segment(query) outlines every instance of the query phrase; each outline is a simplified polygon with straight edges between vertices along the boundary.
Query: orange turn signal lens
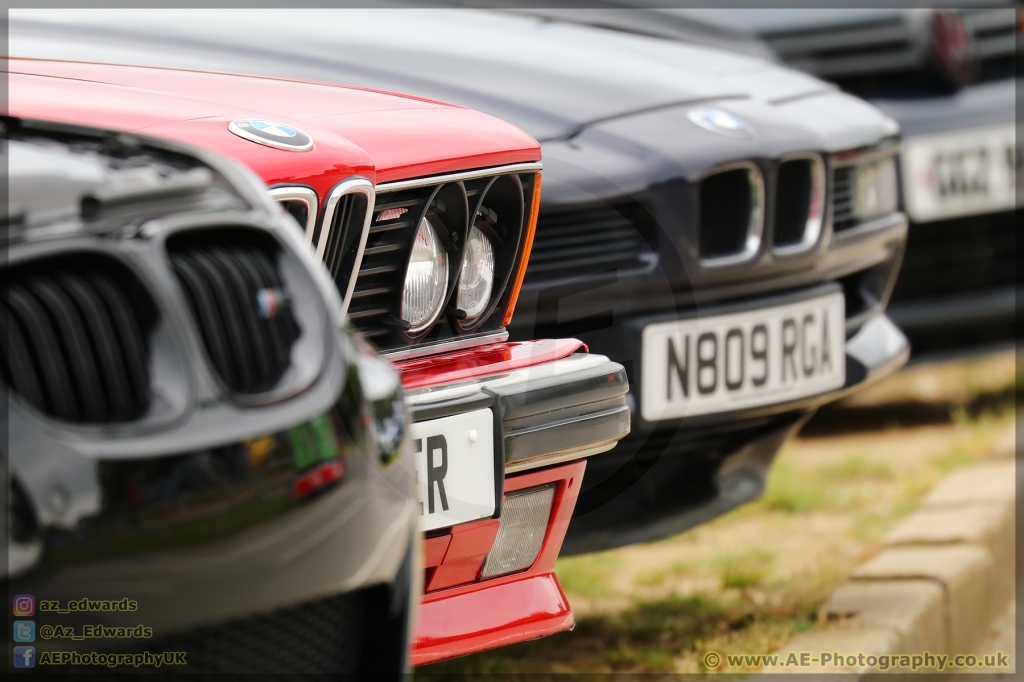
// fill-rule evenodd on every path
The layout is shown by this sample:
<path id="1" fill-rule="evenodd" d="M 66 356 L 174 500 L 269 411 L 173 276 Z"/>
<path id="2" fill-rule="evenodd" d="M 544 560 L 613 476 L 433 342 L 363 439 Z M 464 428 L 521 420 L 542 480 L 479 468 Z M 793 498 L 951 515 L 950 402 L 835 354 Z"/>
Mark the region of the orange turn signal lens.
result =
<path id="1" fill-rule="evenodd" d="M 542 174 L 538 173 L 535 177 L 528 227 L 523 243 L 522 255 L 502 324 L 502 328 L 508 326 L 513 316 L 520 290 L 524 280 L 531 251 L 539 212 Z"/>

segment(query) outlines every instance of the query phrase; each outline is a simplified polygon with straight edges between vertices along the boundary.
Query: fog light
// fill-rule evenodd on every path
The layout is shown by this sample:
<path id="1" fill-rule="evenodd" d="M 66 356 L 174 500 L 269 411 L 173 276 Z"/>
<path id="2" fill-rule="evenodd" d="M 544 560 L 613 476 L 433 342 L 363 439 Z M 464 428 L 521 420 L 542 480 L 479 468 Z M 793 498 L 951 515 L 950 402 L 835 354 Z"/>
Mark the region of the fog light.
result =
<path id="1" fill-rule="evenodd" d="M 534 563 L 540 551 L 544 539 L 553 502 L 555 489 L 554 483 L 538 488 L 509 494 L 504 498 L 500 519 L 500 527 L 491 550 L 486 559 L 481 572 L 481 579 L 491 578 L 527 569 Z"/>

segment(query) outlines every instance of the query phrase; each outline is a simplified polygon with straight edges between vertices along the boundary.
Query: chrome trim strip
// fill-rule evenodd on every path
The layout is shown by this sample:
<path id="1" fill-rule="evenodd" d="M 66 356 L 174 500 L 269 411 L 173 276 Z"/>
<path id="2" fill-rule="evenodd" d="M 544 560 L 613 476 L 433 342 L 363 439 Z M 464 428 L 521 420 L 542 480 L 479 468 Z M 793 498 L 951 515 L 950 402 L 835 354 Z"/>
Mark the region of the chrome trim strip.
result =
<path id="1" fill-rule="evenodd" d="M 816 245 L 821 237 L 827 205 L 826 201 L 827 195 L 826 187 L 827 179 L 824 161 L 820 154 L 811 152 L 787 154 L 780 158 L 780 165 L 788 161 L 801 160 L 811 161 L 812 169 L 810 206 L 808 208 L 808 216 L 805 226 L 803 239 L 798 243 L 779 247 L 773 246 L 774 253 L 778 255 L 791 255 L 808 251 Z M 812 211 L 815 201 L 817 197 L 818 208 L 817 215 L 812 217 Z M 776 181 L 776 197 L 778 194 L 778 185 Z M 773 226 L 778 224 L 776 219 Z"/>
<path id="2" fill-rule="evenodd" d="M 750 183 L 753 194 L 754 205 L 751 211 L 746 241 L 743 251 L 732 255 L 702 259 L 700 261 L 704 267 L 719 267 L 743 263 L 753 259 L 757 254 L 760 248 L 764 232 L 765 192 L 764 180 L 761 170 L 754 162 L 744 161 L 719 166 L 701 176 L 701 182 L 712 176 L 725 172 L 741 169 L 746 169 L 750 177 Z"/>
<path id="3" fill-rule="evenodd" d="M 543 164 L 539 162 L 531 162 L 501 166 L 427 177 L 383 183 L 377 185 L 375 190 L 379 193 L 396 191 L 443 183 L 469 180 L 498 175 L 525 172 L 537 172 L 543 170 Z"/>
<path id="4" fill-rule="evenodd" d="M 496 331 L 462 337 L 390 351 L 384 351 L 379 354 L 391 361 L 397 361 L 430 355 L 441 352 L 450 352 L 493 343 L 500 343 L 506 341 L 509 335 L 507 330 L 503 328 Z"/>
<path id="5" fill-rule="evenodd" d="M 343 313 L 347 315 L 347 312 L 361 265 L 373 213 L 375 201 L 375 190 L 373 184 L 367 179 L 360 177 L 354 177 L 340 183 L 331 191 L 326 200 L 320 238 L 316 248 L 316 259 L 322 261 L 324 251 L 328 242 L 338 205 L 342 196 L 354 193 L 363 193 L 367 199 L 367 208 L 359 241 L 358 248 L 347 290 L 343 295 Z"/>
<path id="6" fill-rule="evenodd" d="M 511 463 L 505 465 L 505 475 L 548 466 L 564 462 L 587 458 L 610 450 L 617 445 L 621 438 L 613 438 L 557 453 L 553 453 Z"/>
<path id="7" fill-rule="evenodd" d="M 303 186 L 284 186 L 269 189 L 269 194 L 278 202 L 289 200 L 303 201 L 307 206 L 308 214 L 305 229 L 307 243 L 311 243 L 319 211 L 319 197 L 314 189 Z"/>

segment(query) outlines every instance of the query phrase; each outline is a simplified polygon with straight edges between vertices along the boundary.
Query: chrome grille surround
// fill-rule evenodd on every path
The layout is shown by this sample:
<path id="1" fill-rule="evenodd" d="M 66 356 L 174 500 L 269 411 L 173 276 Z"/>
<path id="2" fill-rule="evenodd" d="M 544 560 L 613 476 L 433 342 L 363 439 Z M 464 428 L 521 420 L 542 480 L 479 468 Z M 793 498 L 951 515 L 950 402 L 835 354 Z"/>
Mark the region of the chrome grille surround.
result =
<path id="1" fill-rule="evenodd" d="M 718 167 L 702 176 L 700 184 L 700 200 L 699 251 L 704 267 L 714 267 L 732 265 L 749 261 L 756 256 L 760 248 L 765 225 L 765 183 L 761 170 L 755 163 L 744 161 Z M 715 182 L 737 172 L 745 172 L 747 188 L 741 191 L 749 192 L 749 207 L 745 212 L 747 216 L 716 216 L 713 212 L 720 207 L 710 207 L 709 199 L 719 199 L 709 195 L 719 190 L 707 182 Z M 735 220 L 736 224 L 723 225 L 731 233 L 727 235 L 715 234 L 715 239 L 731 238 L 734 244 L 722 247 L 719 241 L 712 252 L 708 245 L 711 241 L 712 219 L 720 219 L 728 221 Z M 709 196 L 704 195 L 707 188 Z"/>

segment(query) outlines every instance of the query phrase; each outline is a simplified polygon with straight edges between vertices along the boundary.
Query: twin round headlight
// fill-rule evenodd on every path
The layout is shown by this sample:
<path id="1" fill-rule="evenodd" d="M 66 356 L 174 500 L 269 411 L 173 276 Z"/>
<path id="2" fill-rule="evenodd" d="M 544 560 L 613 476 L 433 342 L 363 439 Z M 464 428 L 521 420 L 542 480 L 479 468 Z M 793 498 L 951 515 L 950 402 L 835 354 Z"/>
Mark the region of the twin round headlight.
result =
<path id="1" fill-rule="evenodd" d="M 420 221 L 414 239 L 403 290 L 401 318 L 410 325 L 409 333 L 416 334 L 430 327 L 441 313 L 449 279 L 449 259 L 448 254 L 434 226 L 425 216 Z M 492 244 L 479 228 L 472 226 L 464 252 L 456 297 L 456 306 L 465 313 L 464 323 L 472 323 L 486 311 L 491 298 L 495 276 L 495 256 Z"/>

